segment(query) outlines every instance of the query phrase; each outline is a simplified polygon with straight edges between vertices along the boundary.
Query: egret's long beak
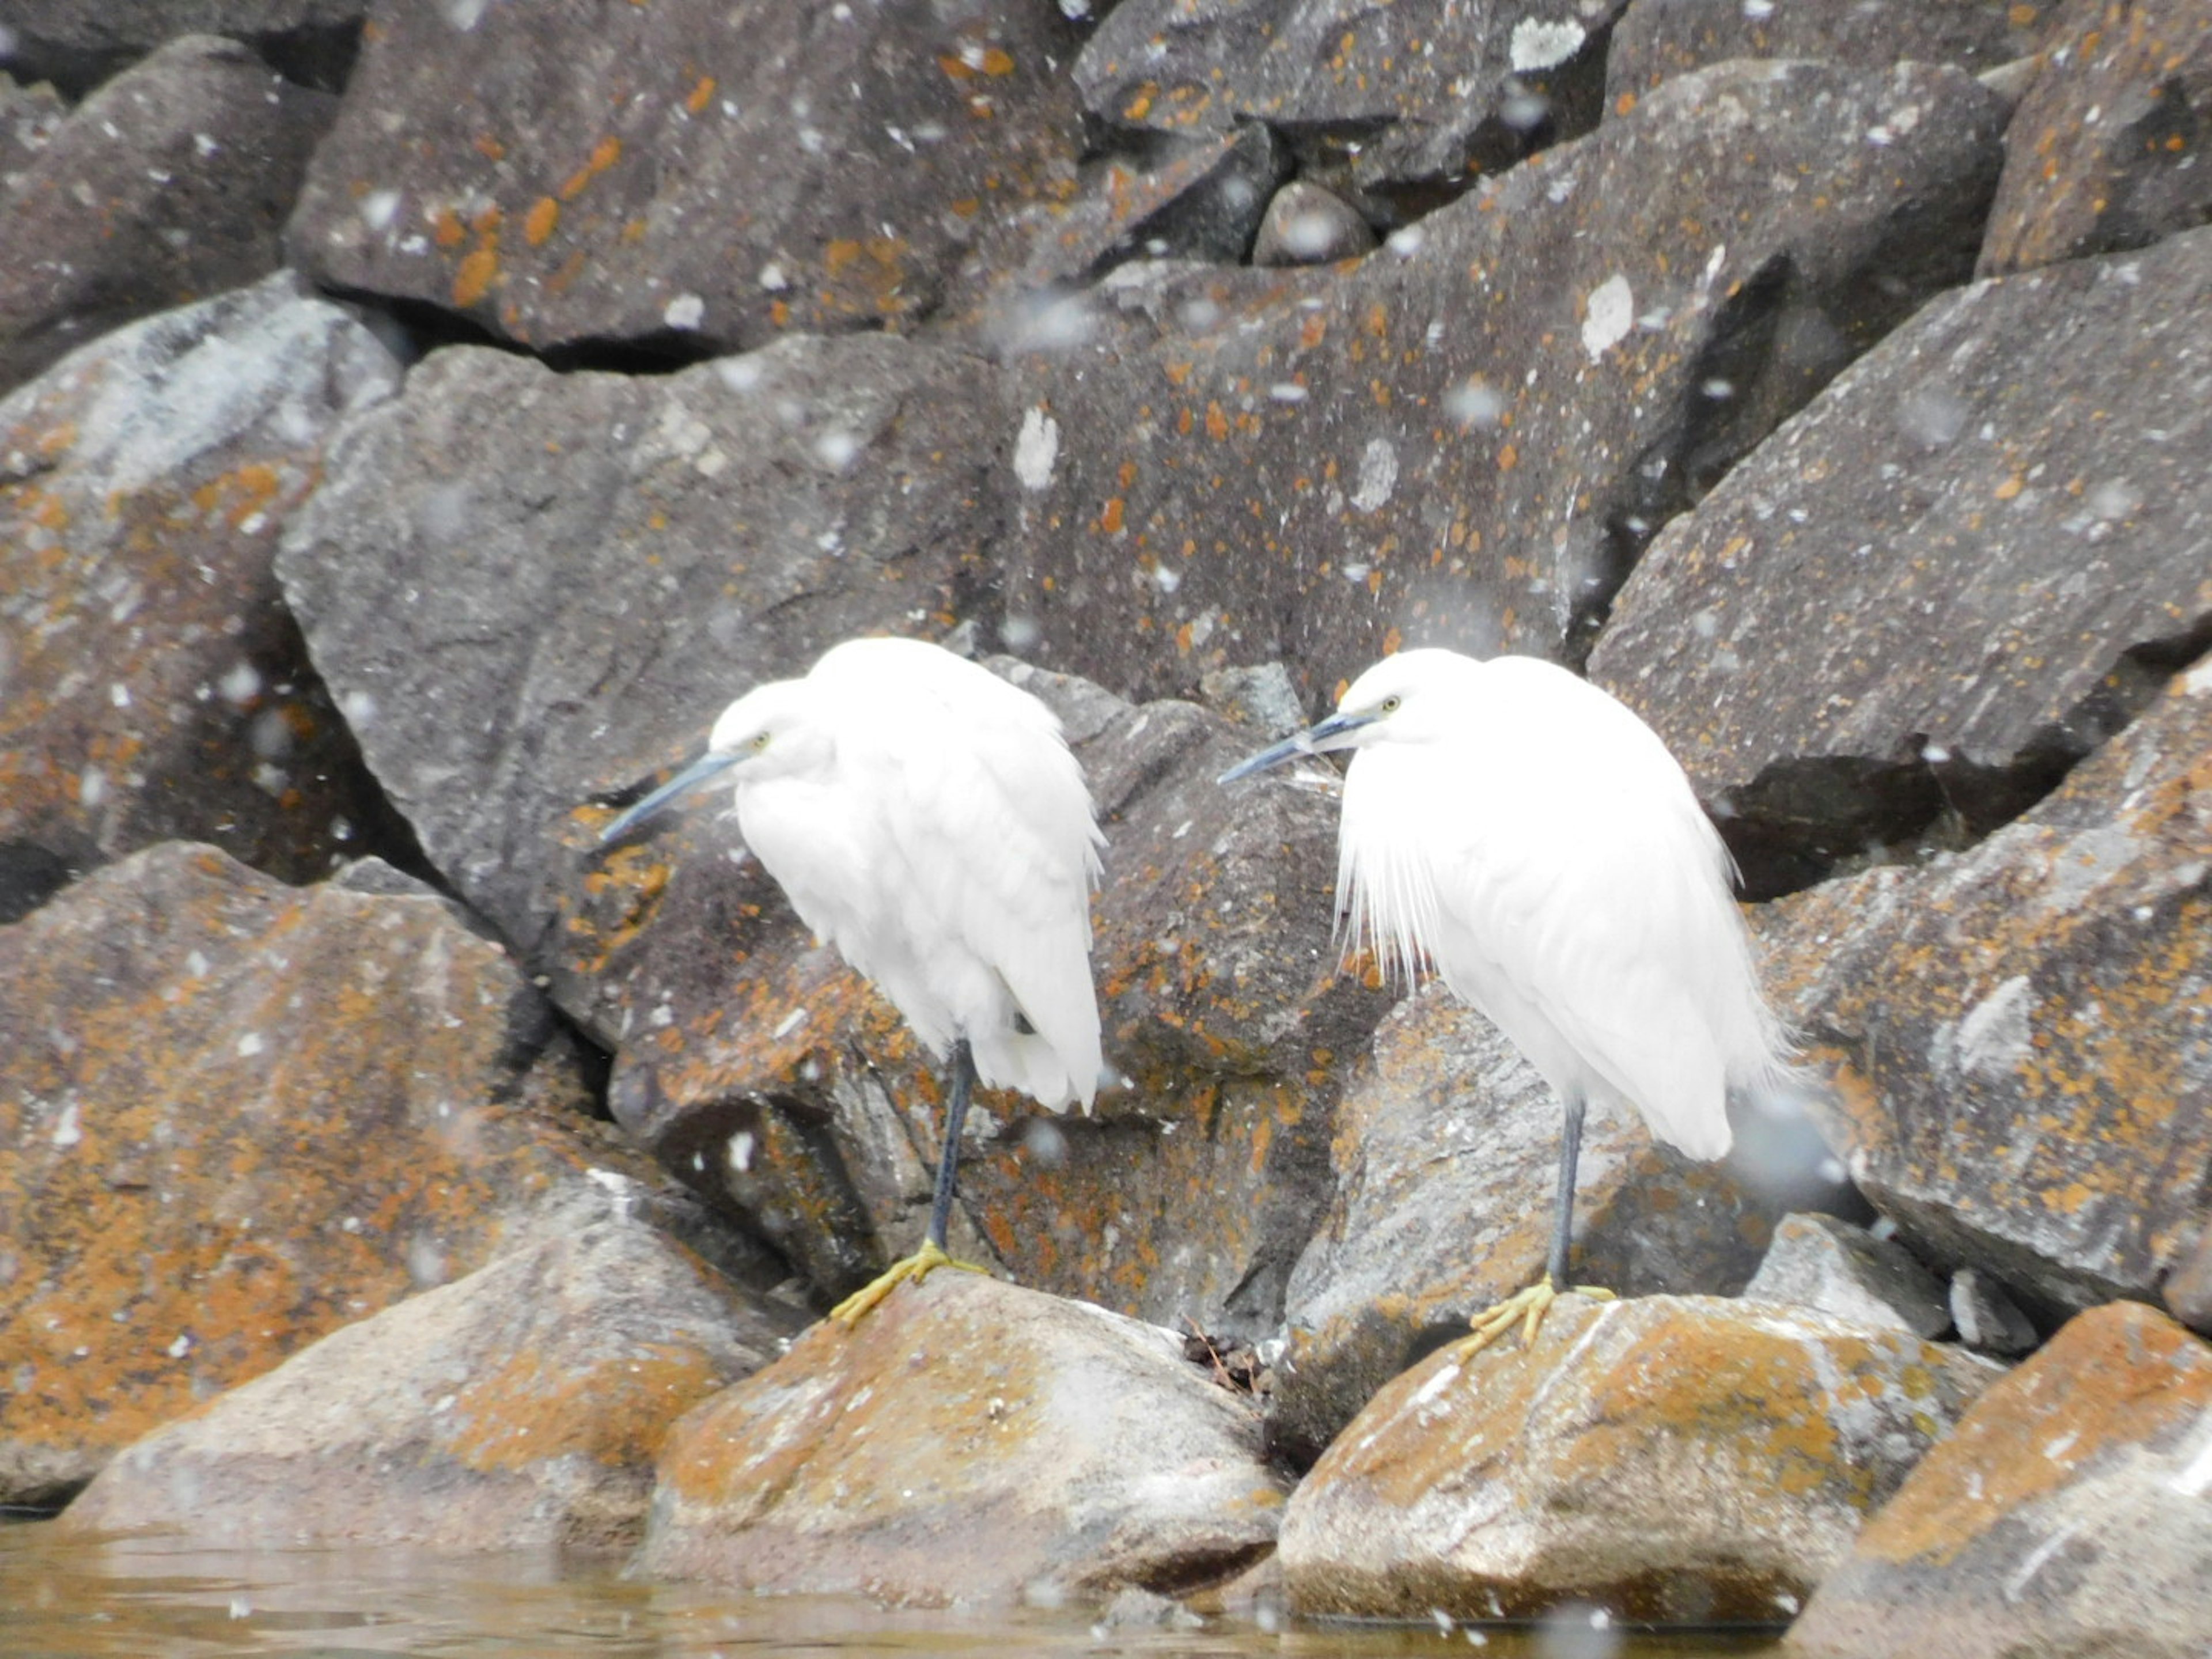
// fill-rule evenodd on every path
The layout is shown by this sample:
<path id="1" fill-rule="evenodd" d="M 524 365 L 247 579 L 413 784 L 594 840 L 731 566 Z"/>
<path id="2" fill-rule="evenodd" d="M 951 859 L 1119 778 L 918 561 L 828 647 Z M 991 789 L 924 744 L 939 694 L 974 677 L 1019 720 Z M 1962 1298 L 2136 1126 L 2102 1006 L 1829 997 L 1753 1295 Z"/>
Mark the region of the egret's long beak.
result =
<path id="1" fill-rule="evenodd" d="M 1329 716 L 1312 726 L 1255 754 L 1219 775 L 1217 781 L 1224 785 L 1257 774 L 1296 757 L 1315 756 L 1341 745 L 1337 740 L 1373 721 L 1376 717 L 1373 714 L 1352 714 L 1340 712 Z"/>
<path id="2" fill-rule="evenodd" d="M 603 845 L 614 841 L 675 800 L 709 783 L 742 757 L 744 749 L 726 752 L 709 752 L 614 818 L 599 831 L 598 841 Z"/>

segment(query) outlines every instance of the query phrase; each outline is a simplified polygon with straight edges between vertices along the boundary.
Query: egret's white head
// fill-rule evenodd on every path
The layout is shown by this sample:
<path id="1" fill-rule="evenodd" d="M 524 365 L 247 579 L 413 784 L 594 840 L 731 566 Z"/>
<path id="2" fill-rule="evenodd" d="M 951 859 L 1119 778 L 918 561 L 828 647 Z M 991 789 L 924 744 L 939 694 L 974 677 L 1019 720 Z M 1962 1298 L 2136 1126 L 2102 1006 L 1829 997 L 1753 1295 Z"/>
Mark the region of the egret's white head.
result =
<path id="1" fill-rule="evenodd" d="M 825 764 L 834 752 L 827 720 L 817 718 L 814 704 L 827 693 L 804 679 L 766 683 L 731 704 L 716 721 L 705 755 L 610 822 L 599 834 L 602 844 L 614 840 L 670 805 L 729 774 L 737 787 L 773 777 L 793 775 Z"/>
<path id="2" fill-rule="evenodd" d="M 1456 690 L 1480 663 L 1448 650 L 1420 647 L 1384 658 L 1363 672 L 1344 692 L 1334 714 L 1304 731 L 1255 755 L 1220 776 L 1224 783 L 1251 775 L 1295 757 L 1391 742 L 1419 742 L 1449 729 Z"/>

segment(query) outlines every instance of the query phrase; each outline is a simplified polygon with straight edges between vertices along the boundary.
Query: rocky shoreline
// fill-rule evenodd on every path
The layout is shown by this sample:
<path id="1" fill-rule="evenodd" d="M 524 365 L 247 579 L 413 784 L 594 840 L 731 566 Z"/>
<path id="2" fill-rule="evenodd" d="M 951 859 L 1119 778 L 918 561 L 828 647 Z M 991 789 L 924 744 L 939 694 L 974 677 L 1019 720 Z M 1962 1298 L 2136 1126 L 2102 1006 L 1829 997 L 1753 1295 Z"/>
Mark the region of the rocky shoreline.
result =
<path id="1" fill-rule="evenodd" d="M 930 1602 L 1174 1596 L 1204 1612 L 1516 1620 L 1585 1604 L 1626 1623 L 1783 1626 L 1802 1655 L 2198 1654 L 2212 1636 L 2212 17 L 2185 0 L 2035 3 L 1123 0 L 1109 7 L 222 0 L 129 8 L 20 0 L 0 38 L 0 1497 L 88 1532 L 171 1528 L 247 1546 L 345 1540 L 613 1551 L 647 1575 Z M 1225 764 L 1310 717 L 1373 658 L 1417 643 L 1553 656 L 1628 701 L 1679 755 L 1740 861 L 1769 988 L 1801 1038 L 1802 1097 L 1740 1117 L 1736 1155 L 1705 1166 L 1598 1115 L 1584 1149 L 1577 1271 L 1624 1299 L 1564 1301 L 1532 1344 L 1455 1352 L 1468 1316 L 1540 1270 L 1557 1104 L 1479 1016 L 1339 960 L 1331 927 L 1335 802 L 1323 780 L 1218 789 Z M 873 990 L 806 933 L 710 806 L 604 852 L 595 836 L 744 690 L 874 631 L 948 641 L 1060 714 L 1109 835 L 1094 960 L 1114 1089 L 1065 1121 L 987 1092 L 970 1120 L 953 1246 L 1000 1277 L 939 1272 L 848 1332 L 817 1316 L 919 1236 L 939 1103 L 928 1059 Z"/>

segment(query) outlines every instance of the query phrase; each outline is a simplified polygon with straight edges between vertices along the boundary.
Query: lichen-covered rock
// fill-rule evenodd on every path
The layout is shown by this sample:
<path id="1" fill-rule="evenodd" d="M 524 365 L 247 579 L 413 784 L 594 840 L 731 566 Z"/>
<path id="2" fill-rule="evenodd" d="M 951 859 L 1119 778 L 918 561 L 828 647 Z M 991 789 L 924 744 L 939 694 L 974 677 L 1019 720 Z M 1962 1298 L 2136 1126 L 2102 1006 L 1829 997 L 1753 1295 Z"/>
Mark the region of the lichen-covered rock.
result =
<path id="1" fill-rule="evenodd" d="M 388 896 L 332 883 L 302 891 L 246 870 L 215 848 L 169 842 L 106 868 L 0 935 L 0 1502 L 46 1502 L 88 1480 L 114 1450 L 343 1324 L 479 1267 L 493 1254 L 509 1216 L 586 1182 L 591 1169 L 631 1167 L 582 1117 L 582 1071 L 548 1006 L 497 945 L 467 930 L 437 896 Z"/>
<path id="2" fill-rule="evenodd" d="M 1105 160 L 1086 177 L 1081 194 L 1066 206 L 1037 210 L 1038 229 L 1023 276 L 1031 285 L 1090 282 L 1129 259 L 1176 258 L 1234 264 L 1242 262 L 1289 161 L 1267 127 L 1254 125 L 1168 145 L 1165 155 L 1146 164 L 1117 159 Z"/>
<path id="3" fill-rule="evenodd" d="M 2197 0 L 2068 0 L 2051 23 L 2038 67 L 2007 132 L 2007 160 L 1981 257 L 1980 270 L 1990 276 L 2144 245 L 2212 221 L 2212 14 Z"/>
<path id="4" fill-rule="evenodd" d="M 970 1248 L 987 1251 L 1024 1283 L 1095 1299 L 1164 1323 L 1188 1317 L 1218 1333 L 1255 1337 L 1274 1328 L 1289 1269 L 1326 1197 L 1328 1115 L 1336 1057 L 1355 1052 L 1384 1005 L 1359 981 L 1335 976 L 1328 890 L 1334 863 L 1334 801 L 1297 790 L 1222 791 L 1213 781 L 1251 742 L 1194 705 L 1165 702 L 1134 708 L 1088 684 L 1000 659 L 995 665 L 1060 714 L 1097 805 L 1107 839 L 1093 960 L 1108 1063 L 1126 1082 L 1101 1094 L 1095 1117 L 1046 1121 L 1018 1094 L 982 1094 L 961 1167 Z M 618 1118 L 672 1167 L 723 1187 L 823 1291 L 848 1291 L 915 1242 L 927 1213 L 942 1116 L 937 1068 L 885 1001 L 793 921 L 765 876 L 732 866 L 725 830 L 702 810 L 674 851 L 656 838 L 610 857 L 608 884 L 580 892 L 578 933 L 614 942 L 605 988 L 617 995 L 623 1035 L 610 1095 Z M 637 890 L 635 871 L 676 864 L 665 888 Z"/>
<path id="5" fill-rule="evenodd" d="M 2200 1108 L 2212 1089 L 2212 669 L 2202 665 L 2174 678 L 2163 696 L 2024 817 L 1972 849 L 1916 872 L 1892 866 L 1827 884 L 1771 907 L 1759 918 L 1778 1001 L 1807 1040 L 1806 1064 L 1831 1085 L 1822 1115 L 1858 1186 L 1926 1262 L 1978 1267 L 2046 1307 L 2075 1310 L 2121 1296 L 2151 1297 L 2188 1264 L 2207 1235 L 2203 1195 L 2212 1180 L 2212 1121 Z"/>
<path id="6" fill-rule="evenodd" d="M 2019 812 L 2154 696 L 2169 672 L 2202 651 L 2212 621 L 2212 566 L 2205 556 L 2212 477 L 2197 460 L 2212 436 L 2212 229 L 2135 254 L 2081 261 L 1978 284 L 1935 301 L 1871 353 L 1662 536 L 1623 590 L 1590 672 L 1652 723 L 1717 809 L 1754 891 L 1788 890 L 1866 848 L 1952 830 L 1983 836 Z"/>
<path id="7" fill-rule="evenodd" d="M 1944 1285 L 1899 1245 L 1828 1215 L 1795 1214 L 1784 1218 L 1756 1273 L 1741 1291 L 1746 1300 L 1777 1302 L 1809 1309 L 1857 1324 L 1894 1327 L 1931 1340 L 1945 1334 L 1953 1323 Z"/>
<path id="8" fill-rule="evenodd" d="M 317 154 L 289 233 L 295 263 L 325 283 L 447 308 L 533 348 L 629 341 L 696 352 L 760 344 L 785 329 L 824 331 L 908 325 L 976 290 L 961 268 L 1017 263 L 1023 209 L 1060 199 L 1075 187 L 1077 112 L 1064 66 L 1078 40 L 1054 8 L 798 7 L 776 0 L 673 0 L 611 9 L 573 0 L 517 8 L 399 0 L 377 9 L 337 125 Z"/>
<path id="9" fill-rule="evenodd" d="M 707 1401 L 674 1426 L 662 1455 L 650 1526 L 636 1570 L 761 1590 L 865 1595 L 924 1604 L 1109 1594 L 1127 1585 L 1171 1595 L 1227 1578 L 1266 1553 L 1273 1541 L 1287 1484 L 1260 1455 L 1257 1413 L 1182 1359 L 1176 1336 L 1102 1310 L 944 1269 L 894 1294 L 850 1332 L 833 1321 L 814 1328 L 774 1365 Z"/>
<path id="10" fill-rule="evenodd" d="M 166 838 L 203 839 L 269 872 L 300 882 L 327 872 L 335 854 L 363 844 L 380 811 L 349 734 L 312 673 L 270 568 L 278 532 L 315 482 L 324 440 L 340 416 L 390 395 L 400 373 L 392 354 L 353 317 L 280 274 L 261 284 L 119 330 L 0 403 L 0 921 L 21 915 L 75 872 Z"/>
<path id="11" fill-rule="evenodd" d="M 1636 0 L 1613 33 L 1606 64 L 1607 108 L 1616 112 L 1674 76 L 1734 58 L 1811 59 L 1866 70 L 1907 61 L 1954 64 L 1978 75 L 2035 52 L 2050 27 L 2057 0 L 1852 0 L 1847 4 L 1745 3 L 1745 0 Z"/>
<path id="12" fill-rule="evenodd" d="M 2196 1659 L 2212 1638 L 2212 1349 L 2152 1309 L 2122 1302 L 2079 1315 L 2031 1359 L 1987 1389 L 1865 1527 L 1846 1559 L 1822 1583 L 1784 1646 L 1796 1659 L 2054 1659 L 2085 1654 L 2126 1654 L 2131 1659 Z"/>
<path id="13" fill-rule="evenodd" d="M 633 1545 L 641 1534 L 655 1461 L 670 1425 L 691 1407 L 771 1361 L 799 1316 L 738 1290 L 640 1214 L 647 1191 L 605 1171 L 601 1192 L 552 1207 L 485 1267 L 340 1329 L 126 1449 L 71 1503 L 64 1524 L 83 1532 L 184 1531 L 202 1543 L 266 1547 L 345 1540 L 476 1550 Z"/>
<path id="14" fill-rule="evenodd" d="M 1279 1553 L 1292 1607 L 1305 1613 L 1478 1619 L 1535 1616 L 1566 1601 L 1592 1602 L 1617 1619 L 1691 1623 L 1771 1620 L 1789 1615 L 1847 1549 L 1859 1526 L 1999 1370 L 1988 1362 L 1888 1329 L 1857 1326 L 1802 1310 L 1711 1298 L 1655 1297 L 1613 1304 L 1571 1297 L 1555 1305 L 1530 1348 L 1512 1335 L 1465 1362 L 1449 1349 L 1389 1384 L 1337 1441 L 1295 1492 L 1284 1520 Z"/>
<path id="15" fill-rule="evenodd" d="M 10 192 L 0 195 L 0 392 L 33 377 L 72 349 L 125 321 L 259 280 L 282 264 L 280 235 L 315 143 L 337 111 L 335 99 L 282 80 L 242 45 L 208 35 L 185 35 L 101 88 L 57 128 Z"/>
<path id="16" fill-rule="evenodd" d="M 1006 611 L 1036 630 L 1029 654 L 1136 698 L 1188 694 L 1211 668 L 1288 659 L 1312 702 L 1401 642 L 1554 653 L 1583 650 L 1615 586 L 1653 532 L 1838 370 L 1933 291 L 1967 276 L 2000 160 L 2001 101 L 1959 70 L 1914 65 L 1869 73 L 1804 64 L 1728 64 L 1677 78 L 1586 139 L 1548 150 L 1395 234 L 1385 250 L 1350 267 L 1240 272 L 1238 281 L 1176 287 L 1135 317 L 1117 309 L 1138 292 L 1110 283 L 1091 303 L 1089 337 L 1012 356 L 1009 392 L 1031 445 L 1005 556 Z M 1892 142 L 1838 143 L 1836 133 L 1873 129 Z"/>
<path id="17" fill-rule="evenodd" d="M 1401 1005 L 1376 1031 L 1370 1067 L 1355 1075 L 1338 1108 L 1333 1151 L 1336 1182 L 1328 1211 L 1291 1278 L 1285 1316 L 1288 1335 L 1269 1403 L 1270 1442 L 1303 1462 L 1317 1455 L 1380 1387 L 1446 1337 L 1465 1335 L 1468 1318 L 1541 1276 L 1553 1228 L 1562 1110 L 1559 1099 L 1491 1024 L 1435 981 Z M 1577 1181 L 1574 1279 L 1628 1294 L 1735 1292 L 1755 1269 L 1780 1207 L 1729 1165 L 1698 1163 L 1656 1143 L 1636 1115 L 1594 1103 L 1587 1125 Z"/>
<path id="18" fill-rule="evenodd" d="M 21 80 L 51 79 L 76 97 L 175 38 L 196 33 L 215 34 L 247 43 L 289 80 L 331 92 L 340 91 L 369 0 L 133 0 L 124 5 L 86 4 L 81 0 L 10 0 L 7 18 L 13 45 L 7 68 Z"/>

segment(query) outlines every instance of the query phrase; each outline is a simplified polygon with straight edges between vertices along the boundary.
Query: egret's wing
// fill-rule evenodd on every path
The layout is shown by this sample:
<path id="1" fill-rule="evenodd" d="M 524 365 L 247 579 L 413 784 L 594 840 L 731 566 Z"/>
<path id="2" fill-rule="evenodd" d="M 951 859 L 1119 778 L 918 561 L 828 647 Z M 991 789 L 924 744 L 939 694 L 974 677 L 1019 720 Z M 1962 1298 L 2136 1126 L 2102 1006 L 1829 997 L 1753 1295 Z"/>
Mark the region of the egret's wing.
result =
<path id="1" fill-rule="evenodd" d="M 1091 975 L 1089 902 L 1099 841 L 1089 795 L 1050 713 L 1026 694 L 963 663 L 968 675 L 903 688 L 897 704 L 873 721 L 848 722 L 840 741 L 839 771 L 878 781 L 867 797 L 886 857 L 877 886 L 909 938 L 924 942 L 911 966 L 975 1045 L 979 1072 L 989 1081 L 1022 1087 L 1050 1106 L 1091 1097 L 1101 1062 L 1099 1023 Z M 1031 1040 L 1013 1024 L 1016 1011 L 1034 1028 Z"/>

